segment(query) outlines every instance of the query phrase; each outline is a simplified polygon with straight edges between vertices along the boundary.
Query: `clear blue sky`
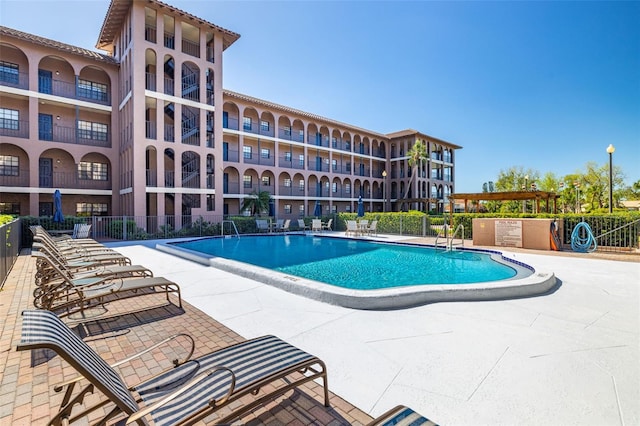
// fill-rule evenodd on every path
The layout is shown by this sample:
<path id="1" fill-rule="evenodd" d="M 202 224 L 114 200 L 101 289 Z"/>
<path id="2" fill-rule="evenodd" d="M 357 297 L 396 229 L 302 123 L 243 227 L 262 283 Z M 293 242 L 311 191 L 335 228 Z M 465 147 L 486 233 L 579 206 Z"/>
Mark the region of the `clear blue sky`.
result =
<path id="1" fill-rule="evenodd" d="M 392 2 L 362 1 L 340 2 L 318 1 L 261 2 L 196 0 L 164 0 L 180 9 L 241 34 L 241 38 L 224 53 L 224 87 L 232 90 L 384 133 L 410 128 L 464 146 L 457 153 L 456 192 L 481 192 L 483 182 L 496 179 L 501 169 L 517 166 L 563 175 L 584 169 L 586 162 L 608 163 L 606 148 L 612 142 L 616 148 L 614 164 L 622 167 L 628 184 L 640 179 L 640 2 L 537 2 L 434 1 Z M 61 0 L 0 0 L 0 24 L 84 48 L 93 49 L 110 1 L 106 0 L 69 1 Z"/>

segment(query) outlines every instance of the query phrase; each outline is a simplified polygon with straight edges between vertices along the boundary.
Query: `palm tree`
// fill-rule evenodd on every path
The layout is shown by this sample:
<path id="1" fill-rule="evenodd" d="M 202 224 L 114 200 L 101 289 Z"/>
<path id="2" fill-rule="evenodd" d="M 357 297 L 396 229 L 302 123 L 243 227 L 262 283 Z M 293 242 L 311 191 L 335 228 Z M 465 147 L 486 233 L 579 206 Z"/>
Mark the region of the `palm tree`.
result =
<path id="1" fill-rule="evenodd" d="M 264 212 L 268 211 L 271 198 L 271 194 L 267 191 L 259 191 L 255 190 L 244 199 L 241 206 L 240 211 L 247 210 L 251 211 L 251 214 L 259 216 Z"/>
<path id="2" fill-rule="evenodd" d="M 412 182 L 416 180 L 417 183 L 418 170 L 418 166 L 422 163 L 422 161 L 427 159 L 427 154 L 425 145 L 421 140 L 417 139 L 416 140 L 408 152 L 409 159 L 408 160 L 408 165 L 412 168 L 412 172 L 410 177 L 408 177 L 408 181 L 403 199 L 407 199 L 408 197 Z"/>

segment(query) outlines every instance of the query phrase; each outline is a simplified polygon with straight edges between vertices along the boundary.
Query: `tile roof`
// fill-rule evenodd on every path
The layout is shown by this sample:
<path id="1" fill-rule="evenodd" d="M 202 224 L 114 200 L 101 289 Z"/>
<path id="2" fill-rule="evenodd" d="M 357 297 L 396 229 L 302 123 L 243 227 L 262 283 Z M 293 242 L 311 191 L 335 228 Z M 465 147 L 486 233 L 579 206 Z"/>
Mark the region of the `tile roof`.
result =
<path id="1" fill-rule="evenodd" d="M 110 64 L 117 65 L 118 63 L 114 58 L 94 51 L 56 41 L 35 35 L 27 33 L 14 29 L 8 27 L 0 26 L 0 37 L 11 37 L 32 43 L 62 51 L 66 53 L 78 55 L 85 57 L 89 59 L 95 60 Z"/>
<path id="2" fill-rule="evenodd" d="M 111 0 L 109 7 L 102 25 L 96 47 L 101 48 L 112 44 L 124 21 L 125 17 L 128 12 L 133 0 Z M 223 33 L 223 51 L 240 38 L 240 34 L 234 32 L 214 24 L 168 4 L 155 0 L 147 0 L 148 3 L 157 5 L 161 8 L 167 9 L 174 14 L 195 22 L 202 26 L 207 26 Z"/>

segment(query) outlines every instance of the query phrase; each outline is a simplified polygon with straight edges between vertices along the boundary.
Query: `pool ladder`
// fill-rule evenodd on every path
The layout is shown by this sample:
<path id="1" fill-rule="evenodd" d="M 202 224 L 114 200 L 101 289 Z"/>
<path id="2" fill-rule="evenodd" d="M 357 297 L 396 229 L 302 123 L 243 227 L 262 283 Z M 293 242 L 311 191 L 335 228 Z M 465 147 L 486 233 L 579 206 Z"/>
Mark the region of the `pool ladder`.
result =
<path id="1" fill-rule="evenodd" d="M 235 236 L 238 238 L 240 238 L 239 233 L 236 226 L 235 222 L 231 220 L 223 220 L 221 226 L 221 235 L 224 236 L 224 224 L 226 223 L 230 223 L 232 227 L 235 232 Z"/>
<path id="2" fill-rule="evenodd" d="M 435 244 L 435 248 L 443 247 L 446 251 L 450 251 L 454 250 L 454 245 L 459 246 L 464 246 L 464 226 L 461 224 L 458 225 L 454 232 L 450 236 L 449 230 L 449 226 L 445 223 L 443 228 L 441 228 L 436 237 Z M 440 245 L 438 240 L 443 237 L 445 238 L 444 245 Z M 459 243 L 455 244 L 456 236 L 460 233 L 459 239 L 460 239 Z"/>

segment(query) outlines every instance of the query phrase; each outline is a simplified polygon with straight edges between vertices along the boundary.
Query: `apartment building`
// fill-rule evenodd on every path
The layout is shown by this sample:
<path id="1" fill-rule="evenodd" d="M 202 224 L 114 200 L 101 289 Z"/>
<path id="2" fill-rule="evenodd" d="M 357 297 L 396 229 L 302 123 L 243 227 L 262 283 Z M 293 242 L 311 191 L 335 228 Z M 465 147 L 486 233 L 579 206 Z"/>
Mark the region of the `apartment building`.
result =
<path id="1" fill-rule="evenodd" d="M 356 210 L 358 198 L 362 197 L 367 211 L 393 211 L 418 206 L 424 210 L 440 211 L 454 188 L 454 165 L 456 145 L 413 130 L 383 134 L 235 92 L 222 89 L 223 52 L 234 44 L 240 35 L 159 1 L 112 0 L 95 45 L 103 54 L 0 26 L 0 212 L 24 215 L 53 215 L 53 191 L 62 191 L 64 215 L 114 215 L 170 217 L 175 227 L 200 216 L 239 214 L 243 198 L 257 191 L 268 191 L 274 199 L 274 213 L 280 217 L 312 216 L 319 208 L 323 214 Z M 414 169 L 410 166 L 407 154 L 417 139 L 424 143 L 428 156 Z"/>

